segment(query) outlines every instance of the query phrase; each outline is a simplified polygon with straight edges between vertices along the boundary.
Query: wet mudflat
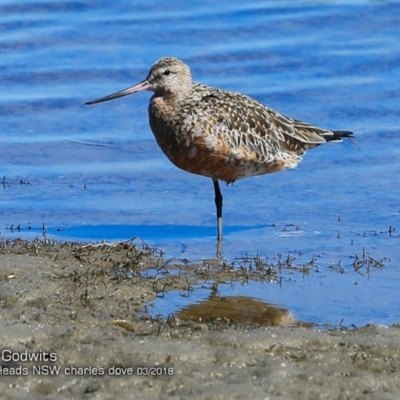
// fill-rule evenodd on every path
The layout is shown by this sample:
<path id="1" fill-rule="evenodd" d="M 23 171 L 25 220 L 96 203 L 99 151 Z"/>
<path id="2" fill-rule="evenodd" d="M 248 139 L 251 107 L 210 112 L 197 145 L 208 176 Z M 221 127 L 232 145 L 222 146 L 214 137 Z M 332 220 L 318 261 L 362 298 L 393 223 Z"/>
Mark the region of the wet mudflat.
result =
<path id="1" fill-rule="evenodd" d="M 243 297 L 218 296 L 218 284 L 244 281 L 249 278 L 239 267 L 234 269 L 214 259 L 197 265 L 164 260 L 157 251 L 131 241 L 109 244 L 53 243 L 37 239 L 29 242 L 21 241 L 2 242 L 0 250 L 1 308 L 0 331 L 0 347 L 2 351 L 0 389 L 3 398 L 35 399 L 74 398 L 167 398 L 289 398 L 393 399 L 400 395 L 400 326 L 389 327 L 373 325 L 359 328 L 342 326 L 324 327 L 303 323 L 283 309 Z M 204 285 L 210 285 L 212 293 L 204 308 L 191 306 L 167 318 L 155 318 L 147 312 L 153 301 L 173 290 L 189 293 Z M 281 271 L 258 269 L 251 278 L 266 282 L 286 275 L 284 264 Z"/>

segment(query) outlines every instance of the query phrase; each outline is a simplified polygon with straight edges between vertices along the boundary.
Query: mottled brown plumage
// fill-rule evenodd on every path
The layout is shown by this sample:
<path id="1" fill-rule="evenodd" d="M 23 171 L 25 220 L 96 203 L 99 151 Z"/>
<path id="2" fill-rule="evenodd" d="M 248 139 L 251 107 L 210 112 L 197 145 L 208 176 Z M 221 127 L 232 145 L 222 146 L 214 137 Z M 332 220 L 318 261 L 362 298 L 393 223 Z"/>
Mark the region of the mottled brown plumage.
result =
<path id="1" fill-rule="evenodd" d="M 190 70 L 188 66 L 176 58 L 166 57 L 159 60 L 152 66 L 146 79 L 139 84 L 106 97 L 87 103 L 91 104 L 113 99 L 143 90 L 149 90 L 154 92 L 149 105 L 149 122 L 157 142 L 170 161 L 181 169 L 213 179 L 217 206 L 219 257 L 222 243 L 222 197 L 218 182 L 220 180 L 230 183 L 242 178 L 275 172 L 296 166 L 305 152 L 310 149 L 331 140 L 338 140 L 342 137 L 350 136 L 351 132 L 325 130 L 285 116 L 245 95 L 192 82 Z"/>

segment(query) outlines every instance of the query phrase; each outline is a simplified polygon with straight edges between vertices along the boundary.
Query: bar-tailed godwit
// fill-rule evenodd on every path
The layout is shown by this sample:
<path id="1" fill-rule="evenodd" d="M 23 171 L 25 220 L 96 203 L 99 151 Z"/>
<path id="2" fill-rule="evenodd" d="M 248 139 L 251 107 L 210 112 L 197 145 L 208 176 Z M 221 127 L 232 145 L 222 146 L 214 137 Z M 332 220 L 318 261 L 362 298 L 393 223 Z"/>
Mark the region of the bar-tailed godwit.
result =
<path id="1" fill-rule="evenodd" d="M 212 178 L 214 187 L 217 218 L 217 257 L 222 257 L 222 207 L 223 199 L 219 185 L 219 180 L 231 183 L 242 178 L 271 173 L 294 167 L 301 161 L 301 156 L 309 149 L 330 141 L 337 141 L 352 134 L 348 131 L 335 131 L 323 129 L 285 116 L 245 95 L 193 82 L 189 67 L 180 60 L 172 57 L 164 57 L 155 62 L 145 80 L 124 90 L 86 103 L 92 104 L 110 100 L 145 90 L 154 92 L 148 108 L 149 122 L 157 142 L 170 161 L 179 168 L 192 173 Z"/>

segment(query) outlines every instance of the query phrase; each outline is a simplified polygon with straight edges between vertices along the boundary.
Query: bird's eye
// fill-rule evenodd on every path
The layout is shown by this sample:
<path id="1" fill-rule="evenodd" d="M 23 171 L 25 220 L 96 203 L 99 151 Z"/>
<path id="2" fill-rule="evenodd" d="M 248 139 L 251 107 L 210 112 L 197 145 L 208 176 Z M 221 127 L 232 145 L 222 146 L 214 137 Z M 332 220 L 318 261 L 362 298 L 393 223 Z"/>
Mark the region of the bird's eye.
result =
<path id="1" fill-rule="evenodd" d="M 169 71 L 168 69 L 164 71 L 163 74 L 164 75 L 168 76 L 169 74 L 170 76 L 171 71 L 170 73 L 170 69 Z"/>

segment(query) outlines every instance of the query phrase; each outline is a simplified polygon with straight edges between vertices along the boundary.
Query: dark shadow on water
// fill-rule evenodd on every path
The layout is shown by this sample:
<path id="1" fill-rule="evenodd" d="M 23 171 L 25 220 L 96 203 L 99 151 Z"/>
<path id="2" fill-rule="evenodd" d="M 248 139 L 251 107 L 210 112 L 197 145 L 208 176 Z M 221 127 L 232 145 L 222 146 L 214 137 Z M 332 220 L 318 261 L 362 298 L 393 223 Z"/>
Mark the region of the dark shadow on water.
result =
<path id="1" fill-rule="evenodd" d="M 216 237 L 216 227 L 212 226 L 168 225 L 87 225 L 81 226 L 54 228 L 48 228 L 47 233 L 64 239 L 87 240 L 118 240 L 129 239 L 133 237 L 137 237 L 154 241 L 163 240 L 186 239 L 205 238 Z M 227 236 L 234 233 L 250 230 L 266 228 L 271 225 L 258 225 L 256 226 L 228 226 L 224 228 L 224 235 Z"/>

